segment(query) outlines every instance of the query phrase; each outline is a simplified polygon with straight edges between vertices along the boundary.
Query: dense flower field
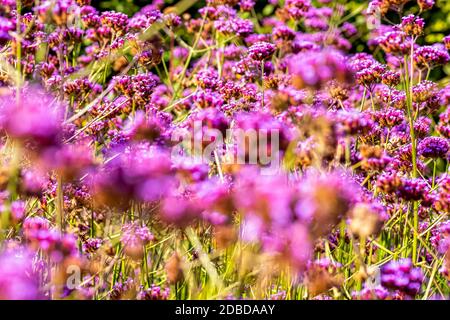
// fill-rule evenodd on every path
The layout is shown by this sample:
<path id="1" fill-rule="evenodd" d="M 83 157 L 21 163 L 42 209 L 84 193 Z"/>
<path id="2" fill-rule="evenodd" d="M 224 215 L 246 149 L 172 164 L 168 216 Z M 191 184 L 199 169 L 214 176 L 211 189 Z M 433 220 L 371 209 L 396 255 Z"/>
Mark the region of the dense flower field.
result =
<path id="1" fill-rule="evenodd" d="M 435 36 L 430 44 L 427 14 L 436 9 L 434 0 L 391 0 L 355 1 L 305 0 L 209 0 L 202 2 L 183 0 L 170 4 L 155 0 L 132 14 L 110 11 L 89 0 L 0 0 L 0 299 L 340 299 L 450 299 L 450 140 L 450 87 L 446 73 L 450 60 L 450 36 Z"/>

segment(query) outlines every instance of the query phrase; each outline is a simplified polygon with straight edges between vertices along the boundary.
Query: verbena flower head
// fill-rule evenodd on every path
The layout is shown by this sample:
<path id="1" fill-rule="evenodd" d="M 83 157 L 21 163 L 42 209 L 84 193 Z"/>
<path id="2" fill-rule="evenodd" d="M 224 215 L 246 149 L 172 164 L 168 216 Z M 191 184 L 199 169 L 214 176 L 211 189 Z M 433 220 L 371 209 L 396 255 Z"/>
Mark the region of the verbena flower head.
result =
<path id="1" fill-rule="evenodd" d="M 249 57 L 255 60 L 261 61 L 264 60 L 269 59 L 275 51 L 276 47 L 273 44 L 265 42 L 257 42 L 250 47 L 248 53 Z"/>
<path id="2" fill-rule="evenodd" d="M 361 291 L 352 293 L 352 298 L 358 300 L 387 300 L 391 298 L 391 295 L 387 289 L 382 286 L 376 286 L 378 287 L 370 288 L 363 288 Z"/>
<path id="3" fill-rule="evenodd" d="M 394 290 L 398 290 L 412 297 L 419 293 L 424 277 L 420 268 L 413 267 L 411 260 L 407 259 L 391 262 L 386 265 L 382 267 L 381 281 L 382 285 L 387 288 Z"/>
<path id="4" fill-rule="evenodd" d="M 142 259 L 144 252 L 144 246 L 150 242 L 154 240 L 154 236 L 146 226 L 141 226 L 136 222 L 132 223 L 126 224 L 122 227 L 122 232 L 121 241 L 124 247 L 124 250 L 127 255 L 134 259 Z"/>
<path id="5" fill-rule="evenodd" d="M 253 31 L 253 24 L 250 20 L 242 19 L 238 17 L 228 18 L 221 18 L 215 21 L 214 24 L 215 28 L 221 33 L 228 36 L 236 35 L 242 37 L 251 34 Z"/>
<path id="6" fill-rule="evenodd" d="M 407 34 L 411 36 L 417 36 L 422 35 L 425 24 L 424 20 L 421 18 L 413 15 L 403 16 L 402 19 L 401 26 L 403 31 Z"/>
<path id="7" fill-rule="evenodd" d="M 3 300 L 31 300 L 42 299 L 43 295 L 39 286 L 38 276 L 33 269 L 33 254 L 24 248 L 17 248 L 13 250 L 3 250 L 0 254 L 0 298 Z"/>
<path id="8" fill-rule="evenodd" d="M 408 201 L 415 201 L 425 199 L 426 195 L 429 191 L 426 182 L 421 179 L 402 179 L 397 191 L 397 195 L 402 198 Z"/>
<path id="9" fill-rule="evenodd" d="M 10 20 L 10 19 L 2 17 L 0 17 L 0 45 L 2 45 L 6 44 L 7 41 L 11 40 L 10 32 L 14 30 L 15 28 L 13 21 Z"/>
<path id="10" fill-rule="evenodd" d="M 446 50 L 450 50 L 450 36 L 446 36 L 443 38 L 443 42 L 445 46 L 448 49 Z"/>
<path id="11" fill-rule="evenodd" d="M 305 16 L 306 12 L 307 13 L 311 7 L 311 2 L 308 0 L 287 0 L 284 7 L 279 9 L 279 16 L 284 20 L 295 19 L 299 19 Z"/>
<path id="12" fill-rule="evenodd" d="M 310 223 L 310 227 L 313 238 L 319 237 L 330 232 L 334 225 L 336 225 L 345 215 L 353 205 L 357 191 L 354 184 L 350 182 L 346 187 L 342 184 L 339 173 L 335 173 L 321 176 L 314 174 L 309 175 L 300 186 L 300 193 L 301 197 L 296 207 L 296 213 L 300 220 L 307 221 Z"/>
<path id="13" fill-rule="evenodd" d="M 402 31 L 390 31 L 383 35 L 378 38 L 377 41 L 379 45 L 385 52 L 398 55 L 402 55 L 407 54 L 410 50 L 411 42 L 406 33 Z"/>
<path id="14" fill-rule="evenodd" d="M 423 11 L 424 11 L 432 9 L 435 3 L 435 0 L 417 0 L 417 2 L 422 12 Z"/>
<path id="15" fill-rule="evenodd" d="M 147 289 L 142 289 L 142 290 L 138 292 L 137 297 L 138 300 L 166 300 L 169 298 L 170 294 L 170 289 L 169 287 L 163 288 L 154 284 L 153 284 Z"/>
<path id="16" fill-rule="evenodd" d="M 0 120 L 1 128 L 11 137 L 20 141 L 25 144 L 30 143 L 31 147 L 39 151 L 47 147 L 56 146 L 61 143 L 62 133 L 62 106 L 55 98 L 36 88 L 25 89 L 17 98 L 11 95 L 0 98 L 0 106 L 3 114 Z"/>
<path id="17" fill-rule="evenodd" d="M 315 54 L 303 53 L 293 56 L 288 62 L 288 70 L 292 78 L 293 85 L 297 88 L 319 88 L 329 81 L 334 80 L 342 82 L 349 82 L 352 77 L 351 73 L 342 54 L 333 50 L 325 50 Z"/>
<path id="18" fill-rule="evenodd" d="M 387 85 L 391 87 L 396 87 L 400 82 L 400 80 L 401 78 L 399 73 L 394 71 L 385 71 L 382 75 L 382 83 Z"/>
<path id="19" fill-rule="evenodd" d="M 416 64 L 419 68 L 432 68 L 446 64 L 450 61 L 450 56 L 447 50 L 441 45 L 434 45 L 432 46 L 424 46 L 417 48 L 414 52 L 414 60 Z"/>
<path id="20" fill-rule="evenodd" d="M 167 193 L 176 183 L 172 169 L 172 163 L 168 154 L 155 148 L 147 150 L 142 146 L 132 147 L 126 148 L 120 153 L 113 154 L 111 161 L 106 164 L 95 176 L 92 180 L 94 193 L 99 203 L 114 206 L 128 206 L 131 199 L 138 201 L 152 201 L 157 200 Z"/>
<path id="21" fill-rule="evenodd" d="M 450 148 L 450 144 L 446 138 L 434 137 L 425 137 L 419 144 L 418 149 L 418 153 L 423 156 L 427 158 L 445 158 L 447 155 Z"/>

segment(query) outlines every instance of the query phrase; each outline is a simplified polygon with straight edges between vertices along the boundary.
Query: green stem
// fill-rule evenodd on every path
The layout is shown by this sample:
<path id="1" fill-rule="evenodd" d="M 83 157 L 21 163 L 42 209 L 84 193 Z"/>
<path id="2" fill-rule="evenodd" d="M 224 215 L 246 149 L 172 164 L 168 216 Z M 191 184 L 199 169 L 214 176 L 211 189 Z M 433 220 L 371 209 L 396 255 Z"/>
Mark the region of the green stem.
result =
<path id="1" fill-rule="evenodd" d="M 22 81 L 22 76 L 21 59 L 22 55 L 21 36 L 21 13 L 22 7 L 21 0 L 17 0 L 16 2 L 17 10 L 16 33 L 17 33 L 16 44 L 16 69 L 17 73 L 16 86 L 16 101 L 19 106 L 20 103 L 20 89 Z"/>
<path id="2" fill-rule="evenodd" d="M 432 161 L 434 162 L 433 167 L 433 172 L 432 185 L 432 189 L 434 189 L 435 183 L 436 174 L 437 164 L 437 160 L 435 159 Z"/>
<path id="3" fill-rule="evenodd" d="M 427 81 L 429 77 L 430 76 L 431 68 L 427 68 L 427 72 L 426 79 Z"/>
<path id="4" fill-rule="evenodd" d="M 174 93 L 172 97 L 171 102 L 173 102 L 178 97 L 178 93 L 179 93 L 182 87 L 182 82 L 185 76 L 187 70 L 189 66 L 190 62 L 193 57 L 194 52 L 197 46 L 202 34 L 206 20 L 206 13 L 203 17 L 201 26 L 200 27 L 199 31 L 192 47 L 193 48 L 190 48 L 188 56 L 180 76 L 177 80 L 178 81 L 177 85 L 174 89 Z"/>
<path id="5" fill-rule="evenodd" d="M 62 232 L 64 227 L 64 208 L 63 187 L 63 180 L 61 174 L 58 174 L 57 182 L 56 199 L 57 197 L 56 206 L 56 223 L 58 226 L 60 231 Z"/>
<path id="6" fill-rule="evenodd" d="M 414 123 L 414 117 L 412 113 L 413 104 L 412 99 L 412 86 L 409 84 L 413 82 L 409 77 L 413 78 L 412 74 L 408 75 L 408 69 L 407 58 L 408 57 L 404 56 L 404 60 L 405 78 L 404 84 L 407 97 L 406 106 L 410 129 L 411 146 L 412 162 L 412 171 L 411 175 L 413 179 L 417 178 L 418 174 L 417 167 L 417 143 L 415 134 Z M 418 205 L 417 201 L 414 201 L 413 206 L 413 247 L 412 258 L 414 265 L 417 261 L 418 235 Z M 413 48 L 411 48 L 411 55 L 413 55 Z M 413 71 L 412 66 L 410 71 Z"/>
<path id="7" fill-rule="evenodd" d="M 363 95 L 359 111 L 362 111 L 364 107 L 366 96 L 367 89 L 368 88 L 364 87 Z"/>
<path id="8" fill-rule="evenodd" d="M 264 98 L 264 60 L 262 60 L 261 63 L 261 79 L 262 95 L 262 107 L 264 108 L 265 103 Z"/>
<path id="9" fill-rule="evenodd" d="M 375 111 L 375 106 L 372 94 L 372 92 L 373 91 L 369 90 L 370 100 L 371 98 L 371 103 L 372 111 Z"/>

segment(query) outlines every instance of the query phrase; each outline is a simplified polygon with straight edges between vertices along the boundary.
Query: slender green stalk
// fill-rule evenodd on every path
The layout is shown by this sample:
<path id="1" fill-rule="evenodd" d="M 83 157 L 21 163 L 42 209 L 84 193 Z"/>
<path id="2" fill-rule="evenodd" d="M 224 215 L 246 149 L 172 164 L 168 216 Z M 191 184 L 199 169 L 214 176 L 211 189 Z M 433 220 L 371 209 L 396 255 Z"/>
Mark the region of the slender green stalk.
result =
<path id="1" fill-rule="evenodd" d="M 61 174 L 58 174 L 57 182 L 56 199 L 56 223 L 58 226 L 60 231 L 63 232 L 64 228 L 64 208 L 63 187 L 63 180 Z"/>
<path id="2" fill-rule="evenodd" d="M 17 73 L 16 86 L 16 100 L 18 105 L 20 102 L 20 89 L 22 81 L 22 69 L 21 64 L 22 64 L 21 60 L 22 56 L 21 33 L 21 17 L 22 5 L 21 0 L 17 0 L 16 3 L 17 8 L 16 33 L 17 33 L 16 38 L 16 69 Z"/>
<path id="3" fill-rule="evenodd" d="M 409 124 L 410 129 L 411 149 L 412 170 L 411 175 L 414 179 L 418 177 L 417 160 L 417 141 L 415 133 L 414 122 L 413 110 L 412 91 L 412 83 L 413 74 L 409 74 L 408 69 L 408 63 L 407 58 L 408 57 L 404 56 L 404 65 L 405 77 L 404 86 L 407 98 L 406 101 L 407 113 Z M 412 258 L 414 265 L 417 261 L 418 235 L 418 202 L 414 200 L 412 209 L 413 219 L 413 245 Z M 413 46 L 411 46 L 411 56 L 413 56 Z M 413 68 L 411 66 L 411 72 L 413 72 Z"/>
<path id="4" fill-rule="evenodd" d="M 366 98 L 367 89 L 364 85 L 364 88 L 362 100 L 360 106 L 359 111 L 362 111 L 364 107 Z"/>
<path id="5" fill-rule="evenodd" d="M 264 108 L 265 101 L 264 100 L 264 95 L 265 91 L 264 84 L 264 60 L 262 60 L 261 63 L 261 79 L 262 101 L 262 107 Z"/>
<path id="6" fill-rule="evenodd" d="M 435 185 L 436 172 L 437 166 L 437 161 L 435 158 L 433 161 L 433 170 L 432 185 L 432 189 L 434 189 Z"/>

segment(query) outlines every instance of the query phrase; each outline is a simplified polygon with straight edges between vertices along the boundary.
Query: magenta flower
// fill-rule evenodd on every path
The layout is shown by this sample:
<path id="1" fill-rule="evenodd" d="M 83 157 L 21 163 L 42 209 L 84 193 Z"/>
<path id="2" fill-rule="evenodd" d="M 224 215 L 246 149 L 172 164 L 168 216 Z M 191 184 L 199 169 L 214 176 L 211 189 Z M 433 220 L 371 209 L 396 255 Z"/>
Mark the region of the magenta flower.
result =
<path id="1" fill-rule="evenodd" d="M 39 286 L 38 275 L 33 270 L 32 253 L 23 248 L 19 248 L 17 249 L 4 251 L 0 253 L 0 299 L 5 300 L 31 300 L 42 299 L 43 295 Z"/>
<path id="2" fill-rule="evenodd" d="M 418 149 L 418 153 L 423 156 L 427 158 L 445 158 L 450 148 L 450 145 L 447 139 L 438 137 L 427 137 L 419 143 Z"/>
<path id="3" fill-rule="evenodd" d="M 249 57 L 255 60 L 262 61 L 270 58 L 275 51 L 276 47 L 273 44 L 265 42 L 258 42 L 254 44 L 249 48 L 248 55 Z"/>
<path id="4" fill-rule="evenodd" d="M 61 112 L 63 111 L 59 102 L 39 89 L 32 88 L 27 90 L 22 93 L 18 100 L 11 96 L 3 97 L 0 101 L 0 107 L 3 113 L 0 124 L 3 129 L 9 136 L 18 140 L 25 144 L 30 143 L 32 148 L 40 151 L 45 148 L 59 145 L 61 143 L 62 125 L 62 121 Z"/>
<path id="5" fill-rule="evenodd" d="M 325 50 L 312 55 L 308 53 L 301 53 L 291 58 L 288 63 L 288 69 L 293 81 L 293 85 L 298 88 L 312 87 L 313 88 L 320 88 L 326 83 L 331 80 L 336 80 L 342 82 L 349 82 L 352 77 L 349 68 L 346 63 L 343 55 L 339 52 L 332 50 Z"/>
<path id="6" fill-rule="evenodd" d="M 408 259 L 403 259 L 403 260 L 391 262 L 384 266 L 383 266 L 382 270 L 381 281 L 382 285 L 393 290 L 398 290 L 408 295 L 413 297 L 418 294 L 421 288 L 422 282 L 424 279 L 422 272 L 420 268 L 414 268 L 410 260 Z"/>

